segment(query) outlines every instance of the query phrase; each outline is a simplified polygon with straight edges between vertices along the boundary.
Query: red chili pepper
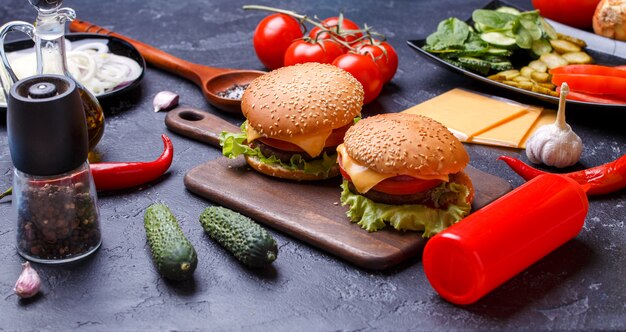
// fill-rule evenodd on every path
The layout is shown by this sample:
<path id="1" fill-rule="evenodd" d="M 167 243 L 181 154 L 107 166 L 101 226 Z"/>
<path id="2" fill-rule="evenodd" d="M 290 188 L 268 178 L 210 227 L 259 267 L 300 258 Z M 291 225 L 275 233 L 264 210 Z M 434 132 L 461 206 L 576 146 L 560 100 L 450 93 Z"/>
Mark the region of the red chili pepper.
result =
<path id="1" fill-rule="evenodd" d="M 588 195 L 598 195 L 607 194 L 622 189 L 626 187 L 626 154 L 616 160 L 603 165 L 575 172 L 560 174 L 571 178 L 578 182 L 584 188 Z M 501 155 L 498 159 L 503 161 L 512 168 L 511 169 L 526 180 L 529 180 L 542 174 L 548 173 L 540 170 L 539 170 L 515 158 Z"/>
<path id="2" fill-rule="evenodd" d="M 162 137 L 164 145 L 163 153 L 156 160 L 149 162 L 112 162 L 96 163 L 90 164 L 91 171 L 95 184 L 97 190 L 114 190 L 132 187 L 147 183 L 158 178 L 167 171 L 171 164 L 173 159 L 173 145 L 169 137 L 163 134 Z"/>

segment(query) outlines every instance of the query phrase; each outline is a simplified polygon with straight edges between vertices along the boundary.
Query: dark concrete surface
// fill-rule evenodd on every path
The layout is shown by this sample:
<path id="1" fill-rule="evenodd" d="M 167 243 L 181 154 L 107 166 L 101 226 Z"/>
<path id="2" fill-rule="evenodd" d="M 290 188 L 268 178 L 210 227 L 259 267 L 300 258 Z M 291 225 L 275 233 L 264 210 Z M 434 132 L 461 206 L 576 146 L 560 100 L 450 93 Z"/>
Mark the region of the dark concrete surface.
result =
<path id="1" fill-rule="evenodd" d="M 221 156 L 216 149 L 168 132 L 163 123 L 165 113 L 153 113 L 151 99 L 160 90 L 172 90 L 181 95 L 181 103 L 221 114 L 206 103 L 199 89 L 190 82 L 150 67 L 140 87 L 135 92 L 107 104 L 106 133 L 97 150 L 106 161 L 152 160 L 161 150 L 160 133 L 168 133 L 175 144 L 175 161 L 167 174 L 157 182 L 131 190 L 99 194 L 103 247 L 87 261 L 70 266 L 48 266 L 34 264 L 44 281 L 40 297 L 21 302 L 11 291 L 24 261 L 16 252 L 16 220 L 12 219 L 10 199 L 0 202 L 0 331 L 27 330 L 226 330 L 277 331 L 392 330 L 624 330 L 626 326 L 626 229 L 626 191 L 592 199 L 585 227 L 580 235 L 471 306 L 459 307 L 442 300 L 430 286 L 424 274 L 420 256 L 386 272 L 365 271 L 271 229 L 281 249 L 273 268 L 262 271 L 248 270 L 204 234 L 197 219 L 202 210 L 211 203 L 189 193 L 183 185 L 183 174 L 198 164 Z M 157 47 L 192 62 L 221 67 L 264 69 L 255 56 L 251 41 L 253 29 L 266 13 L 241 10 L 242 0 L 183 1 L 154 0 L 68 1 L 64 4 L 77 10 L 78 17 Z M 512 97 L 438 67 L 418 56 L 404 44 L 406 40 L 421 37 L 433 31 L 439 21 L 451 16 L 467 18 L 472 9 L 485 5 L 485 0 L 451 1 L 300 1 L 260 2 L 322 17 L 333 16 L 340 10 L 357 22 L 372 25 L 387 37 L 399 53 L 400 67 L 395 77 L 375 103 L 365 108 L 365 115 L 400 111 L 457 86 Z M 198 253 L 199 263 L 193 281 L 174 283 L 159 277 L 153 266 L 142 223 L 144 209 L 154 201 L 169 204 Z M 592 166 L 608 162 L 626 153 L 625 113 L 591 109 L 570 110 L 568 120 L 585 143 L 581 165 Z M 495 157 L 503 153 L 526 158 L 521 151 L 467 145 L 473 166 L 505 178 L 517 187 L 523 181 Z M 3 0 L 0 4 L 0 23 L 18 19 L 33 22 L 36 12 L 23 0 Z M 5 116 L 3 112 L 0 133 L 0 188 L 11 185 L 12 166 L 7 144 Z M 514 3 L 530 9 L 530 0 L 519 0 Z M 241 118 L 223 116 L 238 124 Z"/>

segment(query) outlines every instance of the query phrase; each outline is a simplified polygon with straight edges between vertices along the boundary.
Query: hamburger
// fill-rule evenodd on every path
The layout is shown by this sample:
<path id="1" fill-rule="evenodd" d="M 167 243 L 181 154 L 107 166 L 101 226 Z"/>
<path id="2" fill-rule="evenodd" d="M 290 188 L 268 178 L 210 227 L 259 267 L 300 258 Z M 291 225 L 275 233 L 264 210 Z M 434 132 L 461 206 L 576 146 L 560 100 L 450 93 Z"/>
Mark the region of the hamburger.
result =
<path id="1" fill-rule="evenodd" d="M 346 132 L 344 143 L 338 146 L 338 161 L 344 180 L 342 184 L 341 204 L 349 207 L 347 214 L 351 221 L 356 222 L 363 228 L 371 232 L 382 229 L 387 223 L 399 230 L 423 231 L 423 237 L 429 237 L 460 220 L 470 212 L 474 192 L 471 180 L 463 171 L 469 161 L 469 157 L 461 142 L 443 125 L 430 118 L 419 115 L 398 113 L 392 113 L 373 116 L 361 120 Z"/>
<path id="2" fill-rule="evenodd" d="M 223 155 L 233 159 L 242 154 L 250 166 L 261 173 L 280 178 L 294 180 L 320 180 L 340 175 L 337 159 L 336 147 L 342 142 L 346 131 L 360 115 L 364 94 L 361 84 L 349 73 L 335 66 L 317 63 L 304 63 L 275 70 L 255 79 L 244 91 L 241 104 L 243 114 L 246 118 L 239 133 L 230 133 L 224 132 L 219 136 Z"/>

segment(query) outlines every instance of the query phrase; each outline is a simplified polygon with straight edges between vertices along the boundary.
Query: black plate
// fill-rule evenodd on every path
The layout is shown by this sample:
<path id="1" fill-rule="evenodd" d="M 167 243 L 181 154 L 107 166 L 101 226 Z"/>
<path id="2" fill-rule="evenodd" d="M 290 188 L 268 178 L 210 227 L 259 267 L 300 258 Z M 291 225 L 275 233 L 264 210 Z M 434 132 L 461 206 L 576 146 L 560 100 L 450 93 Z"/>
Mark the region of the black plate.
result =
<path id="1" fill-rule="evenodd" d="M 138 86 L 144 75 L 146 68 L 146 64 L 144 59 L 134 46 L 124 40 L 111 36 L 86 33 L 71 33 L 64 35 L 66 39 L 72 42 L 89 39 L 106 40 L 110 52 L 117 55 L 128 57 L 136 61 L 142 69 L 142 71 L 138 78 L 129 84 L 120 88 L 109 91 L 95 97 L 101 102 L 114 97 L 118 97 L 124 93 Z M 29 39 L 25 40 L 19 40 L 6 43 L 4 47 L 6 52 L 10 52 L 22 50 L 33 47 L 34 45 L 33 41 Z M 6 108 L 5 104 L 0 103 L 0 108 Z"/>
<path id="2" fill-rule="evenodd" d="M 564 34 L 584 40 L 588 45 L 585 51 L 594 59 L 597 64 L 612 66 L 626 64 L 626 43 L 617 41 L 610 39 L 548 20 L 558 32 Z M 455 72 L 460 73 L 485 83 L 493 86 L 511 91 L 553 104 L 558 104 L 558 98 L 507 85 L 487 78 L 479 74 L 464 69 L 451 64 L 436 56 L 422 49 L 426 42 L 426 36 L 421 39 L 411 40 L 407 41 L 408 45 L 420 55 L 424 56 L 428 59 L 441 66 Z M 567 103 L 570 104 L 590 106 L 598 108 L 619 109 L 626 109 L 626 105 L 605 104 L 568 100 Z M 496 1 L 489 2 L 483 9 L 495 9 L 502 6 L 516 7 L 504 1 Z M 465 22 L 472 23 L 471 18 Z M 518 10 L 523 11 L 523 9 L 517 8 Z"/>

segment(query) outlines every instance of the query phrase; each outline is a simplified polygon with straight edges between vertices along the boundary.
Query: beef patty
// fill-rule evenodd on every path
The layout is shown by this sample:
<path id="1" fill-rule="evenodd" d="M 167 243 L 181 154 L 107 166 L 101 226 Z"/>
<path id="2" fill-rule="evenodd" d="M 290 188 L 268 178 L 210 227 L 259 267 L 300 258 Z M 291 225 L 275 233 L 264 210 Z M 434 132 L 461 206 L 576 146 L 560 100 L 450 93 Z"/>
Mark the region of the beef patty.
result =
<path id="1" fill-rule="evenodd" d="M 297 154 L 307 161 L 315 159 L 321 158 L 324 152 L 328 155 L 332 155 L 336 154 L 336 147 L 326 147 L 318 157 L 312 157 L 307 153 L 303 151 L 299 152 L 286 151 L 275 148 L 257 140 L 256 140 L 248 144 L 253 149 L 258 147 L 263 155 L 267 157 L 274 156 L 280 160 L 285 163 L 289 163 L 292 156 Z"/>

